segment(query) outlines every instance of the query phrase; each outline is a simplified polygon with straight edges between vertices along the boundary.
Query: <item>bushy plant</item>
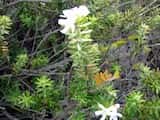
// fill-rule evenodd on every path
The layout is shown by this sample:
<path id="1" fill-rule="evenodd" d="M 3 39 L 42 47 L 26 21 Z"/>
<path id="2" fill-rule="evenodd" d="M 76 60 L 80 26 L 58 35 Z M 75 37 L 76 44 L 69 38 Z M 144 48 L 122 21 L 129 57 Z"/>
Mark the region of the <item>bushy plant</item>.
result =
<path id="1" fill-rule="evenodd" d="M 160 86 L 159 88 L 160 80 L 160 72 L 157 70 L 152 70 L 148 67 L 143 65 L 142 64 L 140 68 L 141 70 L 142 71 L 140 75 L 141 75 L 141 80 L 145 87 L 146 85 L 147 89 L 148 89 L 152 90 L 155 94 L 159 95 L 160 93 Z"/>
<path id="2" fill-rule="evenodd" d="M 74 119 L 79 120 L 84 120 L 85 118 L 85 114 L 86 113 L 82 112 L 80 109 L 75 111 L 71 114 L 70 119 L 71 120 L 76 120 Z"/>
<path id="3" fill-rule="evenodd" d="M 19 54 L 16 59 L 16 62 L 13 64 L 13 68 L 15 72 L 20 72 L 25 66 L 26 68 L 26 66 L 28 62 L 28 57 L 26 53 L 22 54 Z"/>
<path id="4" fill-rule="evenodd" d="M 21 21 L 23 26 L 29 28 L 35 29 L 35 25 L 37 27 L 39 27 L 43 24 L 41 23 L 45 24 L 47 21 L 47 16 L 46 18 L 44 14 L 43 16 L 43 12 L 39 12 L 35 10 L 33 10 L 29 7 L 33 5 L 28 3 L 23 3 L 25 4 L 20 5 L 24 7 L 22 7 L 18 8 L 20 9 L 18 16 L 20 20 Z"/>
<path id="5" fill-rule="evenodd" d="M 156 98 L 156 99 L 148 101 L 147 100 L 144 104 L 143 102 L 143 106 L 141 106 L 140 111 L 141 109 L 140 118 L 138 119 L 143 120 L 147 120 L 145 119 L 154 120 L 158 120 L 160 116 L 160 110 L 159 106 L 160 102 L 159 98 Z"/>
<path id="6" fill-rule="evenodd" d="M 28 109 L 26 108 L 32 108 L 33 107 L 35 103 L 34 99 L 34 95 L 33 97 L 29 91 L 26 91 L 24 92 L 20 95 L 19 95 L 17 99 L 18 99 L 16 104 L 22 108 Z"/>
<path id="7" fill-rule="evenodd" d="M 41 76 L 41 77 L 36 78 L 35 83 L 35 87 L 33 92 L 32 92 L 28 90 L 23 91 L 19 88 L 20 86 L 13 87 L 13 89 L 12 89 L 8 91 L 7 100 L 15 105 L 16 105 L 23 109 L 30 109 L 41 110 L 45 108 L 48 109 L 55 110 L 59 109 L 58 101 L 59 101 L 61 93 L 58 87 L 57 89 L 54 83 L 49 77 L 45 76 Z M 14 92 L 13 90 L 14 89 Z"/>
<path id="8" fill-rule="evenodd" d="M 31 64 L 33 68 L 37 68 L 47 65 L 49 62 L 49 58 L 48 60 L 47 56 L 43 55 L 38 55 L 32 59 Z"/>
<path id="9" fill-rule="evenodd" d="M 56 88 L 54 81 L 49 78 L 50 77 L 44 76 L 40 76 L 42 77 L 37 78 L 35 82 L 35 95 L 37 98 L 36 103 L 37 101 L 37 106 L 39 106 L 41 110 L 44 106 L 44 108 L 49 108 L 53 110 L 54 106 L 57 110 L 58 105 L 59 107 L 58 103 L 57 103 L 60 98 L 61 93 L 59 88 Z"/>
<path id="10" fill-rule="evenodd" d="M 160 15 L 158 15 L 154 16 L 152 19 L 151 17 L 150 24 L 153 28 L 159 28 L 160 24 Z"/>
<path id="11" fill-rule="evenodd" d="M 19 83 L 17 82 L 12 82 L 12 85 L 8 86 L 11 88 L 7 90 L 5 90 L 5 94 L 7 94 L 5 96 L 7 101 L 13 104 L 13 105 L 17 105 L 18 103 L 18 99 L 19 101 L 18 96 L 20 96 L 22 93 L 19 87 Z"/>
<path id="12" fill-rule="evenodd" d="M 36 91 L 42 98 L 46 98 L 46 97 L 51 95 L 49 94 L 52 94 L 51 90 L 52 92 L 53 90 L 53 81 L 51 81 L 47 76 L 43 76 L 39 78 L 38 78 L 35 83 L 36 85 Z"/>
<path id="13" fill-rule="evenodd" d="M 134 91 L 128 95 L 126 99 L 126 103 L 124 109 L 124 120 L 129 120 L 127 119 L 134 120 L 139 120 L 140 113 L 140 109 L 144 102 L 143 95 L 143 94 L 139 92 Z"/>
<path id="14" fill-rule="evenodd" d="M 11 20 L 8 16 L 2 15 L 4 16 L 0 16 L 0 41 L 4 40 L 4 35 L 10 34 L 9 33 L 9 29 L 11 29 L 11 24 L 12 24 Z"/>

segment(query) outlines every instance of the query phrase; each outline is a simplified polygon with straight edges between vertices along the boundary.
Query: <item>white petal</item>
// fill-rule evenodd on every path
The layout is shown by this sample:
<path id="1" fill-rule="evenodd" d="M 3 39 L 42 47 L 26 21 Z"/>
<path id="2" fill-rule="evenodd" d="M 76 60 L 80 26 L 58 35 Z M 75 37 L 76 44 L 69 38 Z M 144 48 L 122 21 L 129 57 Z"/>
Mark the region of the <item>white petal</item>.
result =
<path id="1" fill-rule="evenodd" d="M 118 117 L 122 117 L 122 114 L 118 113 L 117 114 Z"/>
<path id="2" fill-rule="evenodd" d="M 64 27 L 63 31 L 62 29 L 61 32 L 65 34 L 65 33 L 70 32 L 72 32 L 72 34 L 75 30 L 75 24 L 69 19 L 59 19 L 58 24 Z"/>
<path id="3" fill-rule="evenodd" d="M 110 113 L 108 115 L 110 116 L 110 120 L 117 120 L 119 118 L 117 117 L 122 117 L 122 114 L 115 112 L 110 111 Z"/>
<path id="4" fill-rule="evenodd" d="M 120 108 L 120 104 L 115 104 L 115 106 L 118 110 Z"/>
<path id="5" fill-rule="evenodd" d="M 70 8 L 72 9 L 67 9 L 63 10 L 63 14 L 65 15 L 59 15 L 62 17 L 66 17 L 66 19 L 60 19 L 58 20 L 58 24 L 64 27 L 64 29 L 60 31 L 65 34 L 68 32 L 72 32 L 72 34 L 75 30 L 75 23 L 77 18 L 80 17 L 85 16 L 89 14 L 89 11 L 87 7 L 83 5 L 79 7 Z M 85 32 L 89 32 L 91 31 L 87 31 Z"/>
<path id="6" fill-rule="evenodd" d="M 60 17 L 65 18 L 67 17 L 63 15 L 59 15 Z"/>
<path id="7" fill-rule="evenodd" d="M 106 115 L 101 115 L 103 116 L 99 119 L 101 120 L 105 120 L 106 119 Z"/>
<path id="8" fill-rule="evenodd" d="M 111 116 L 109 120 L 117 120 L 119 119 L 115 116 Z"/>
<path id="9" fill-rule="evenodd" d="M 66 18 L 71 20 L 74 21 L 77 19 L 77 10 L 78 8 L 76 6 L 75 8 L 64 10 L 63 9 L 63 13 Z"/>
<path id="10" fill-rule="evenodd" d="M 58 22 L 59 25 L 63 25 L 62 26 L 67 24 L 67 20 L 65 19 L 59 19 Z"/>
<path id="11" fill-rule="evenodd" d="M 79 11 L 81 11 L 81 15 L 84 16 L 86 16 L 90 13 L 87 7 L 83 5 L 82 4 L 79 8 Z"/>
<path id="12" fill-rule="evenodd" d="M 75 21 L 74 21 L 70 19 L 61 19 L 57 22 L 61 25 L 66 25 L 66 26 L 74 24 Z"/>
<path id="13" fill-rule="evenodd" d="M 66 34 L 68 34 L 66 33 L 70 30 L 66 27 L 60 31 L 61 33 Z"/>
<path id="14" fill-rule="evenodd" d="M 62 29 L 61 32 L 65 34 L 72 33 L 75 31 L 75 27 L 72 23 L 71 25 L 65 26 L 64 27 L 63 31 Z"/>
<path id="15" fill-rule="evenodd" d="M 103 111 L 99 110 L 100 111 L 96 111 L 95 114 L 97 116 L 99 116 L 103 114 Z"/>
<path id="16" fill-rule="evenodd" d="M 69 17 L 72 15 L 72 9 L 65 9 L 67 10 L 63 10 L 63 12 L 64 16 L 68 18 Z"/>

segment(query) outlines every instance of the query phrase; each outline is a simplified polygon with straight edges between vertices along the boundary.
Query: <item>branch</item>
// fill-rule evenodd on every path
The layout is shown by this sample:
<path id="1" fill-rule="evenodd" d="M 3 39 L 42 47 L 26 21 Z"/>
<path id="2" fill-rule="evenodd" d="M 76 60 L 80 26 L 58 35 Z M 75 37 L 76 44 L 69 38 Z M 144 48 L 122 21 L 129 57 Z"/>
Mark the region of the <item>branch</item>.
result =
<path id="1" fill-rule="evenodd" d="M 35 51 L 36 52 L 40 47 L 43 43 L 45 41 L 53 34 L 59 31 L 60 31 L 60 29 L 56 29 L 56 30 L 48 32 L 40 42 L 37 47 Z"/>
<path id="2" fill-rule="evenodd" d="M 2 112 L 8 119 L 9 120 L 20 120 L 16 118 L 10 114 L 9 114 L 5 108 L 0 106 L 0 110 L 4 111 Z"/>
<path id="3" fill-rule="evenodd" d="M 152 47 L 160 46 L 160 43 L 157 43 L 153 44 L 147 46 Z"/>
<path id="4" fill-rule="evenodd" d="M 47 2 L 45 3 L 50 2 L 52 1 L 50 0 L 18 0 L 13 2 L 12 2 L 3 7 L 2 9 L 15 5 L 21 2 Z"/>
<path id="5" fill-rule="evenodd" d="M 43 74 L 48 75 L 58 75 L 58 74 L 62 75 L 63 74 L 63 75 L 67 73 L 58 73 L 57 72 L 56 68 L 63 68 L 64 66 L 65 65 L 72 60 L 68 59 L 66 59 L 62 61 L 57 63 L 51 64 L 48 65 L 39 69 L 34 70 L 30 70 L 24 69 L 22 71 L 20 75 L 19 73 L 19 76 L 23 75 L 32 76 L 38 76 Z"/>
<path id="6" fill-rule="evenodd" d="M 6 117 L 10 120 L 20 120 L 16 118 L 10 114 L 5 110 L 4 112 L 3 112 Z"/>

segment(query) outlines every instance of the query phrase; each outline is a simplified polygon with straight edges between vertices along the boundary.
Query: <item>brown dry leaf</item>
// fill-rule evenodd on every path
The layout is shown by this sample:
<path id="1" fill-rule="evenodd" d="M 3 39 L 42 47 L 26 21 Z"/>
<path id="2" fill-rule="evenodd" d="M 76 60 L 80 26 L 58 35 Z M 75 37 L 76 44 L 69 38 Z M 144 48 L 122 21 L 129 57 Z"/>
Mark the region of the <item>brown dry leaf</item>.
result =
<path id="1" fill-rule="evenodd" d="M 97 87 L 98 86 L 104 84 L 106 82 L 118 79 L 119 77 L 120 79 L 119 72 L 116 71 L 114 74 L 115 75 L 113 75 L 106 70 L 104 71 L 106 72 L 99 72 L 95 74 L 94 78 L 96 82 Z"/>

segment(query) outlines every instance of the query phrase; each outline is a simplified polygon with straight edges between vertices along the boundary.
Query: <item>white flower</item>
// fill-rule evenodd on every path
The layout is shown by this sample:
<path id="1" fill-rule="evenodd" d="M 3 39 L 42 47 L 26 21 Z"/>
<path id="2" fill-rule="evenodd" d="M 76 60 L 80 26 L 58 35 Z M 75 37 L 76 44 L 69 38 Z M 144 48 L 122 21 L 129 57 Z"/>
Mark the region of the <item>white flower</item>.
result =
<path id="1" fill-rule="evenodd" d="M 108 115 L 110 118 L 109 120 L 118 120 L 118 117 L 122 117 L 122 115 L 121 114 L 117 112 L 120 107 L 120 105 L 118 104 L 113 105 L 108 108 L 106 108 L 101 104 L 98 103 L 99 108 L 101 108 L 101 110 L 95 112 L 95 115 L 98 116 L 102 116 L 100 120 L 105 120 Z"/>
<path id="2" fill-rule="evenodd" d="M 109 110 L 109 114 L 107 114 L 111 117 L 110 118 L 109 120 L 118 120 L 118 117 L 122 117 L 122 114 L 121 114 L 117 112 L 120 107 L 120 105 L 118 104 L 116 104 L 108 108 Z"/>
<path id="3" fill-rule="evenodd" d="M 81 17 L 85 17 L 86 16 L 90 13 L 87 7 L 83 5 L 82 6 L 76 7 L 69 9 L 63 10 L 63 15 L 61 15 L 59 16 L 66 18 L 64 19 L 59 19 L 58 24 L 64 27 L 61 31 L 62 33 L 67 34 L 71 32 L 72 34 L 75 30 L 75 25 L 77 18 Z"/>
<path id="4" fill-rule="evenodd" d="M 102 116 L 100 120 L 105 120 L 106 117 L 109 112 L 107 108 L 106 108 L 101 104 L 98 103 L 98 107 L 102 109 L 100 110 L 95 112 L 96 117 L 97 116 L 101 116 L 100 115 Z"/>
<path id="5" fill-rule="evenodd" d="M 90 13 L 87 7 L 83 5 L 81 5 L 81 7 L 80 5 L 78 9 L 75 10 L 77 10 L 76 15 L 80 17 L 86 16 Z"/>
<path id="6" fill-rule="evenodd" d="M 59 19 L 58 24 L 59 24 L 64 27 L 61 31 L 61 33 L 66 34 L 70 33 L 69 32 L 73 33 L 75 30 L 75 25 L 71 19 Z"/>

